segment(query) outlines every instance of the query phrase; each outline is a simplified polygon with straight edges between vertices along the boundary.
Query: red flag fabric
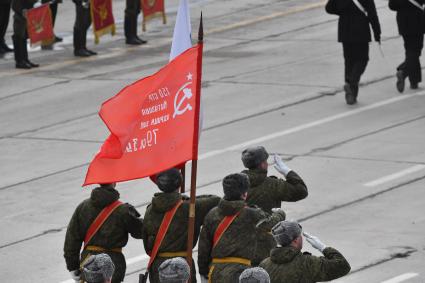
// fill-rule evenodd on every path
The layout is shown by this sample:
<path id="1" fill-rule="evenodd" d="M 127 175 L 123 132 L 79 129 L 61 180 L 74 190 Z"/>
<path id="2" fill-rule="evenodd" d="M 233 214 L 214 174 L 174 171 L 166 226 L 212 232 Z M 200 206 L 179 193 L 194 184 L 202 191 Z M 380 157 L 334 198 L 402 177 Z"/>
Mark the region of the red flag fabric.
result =
<path id="1" fill-rule="evenodd" d="M 150 176 L 188 161 L 197 158 L 198 128 L 200 92 L 199 82 L 201 69 L 202 43 L 187 50 L 153 75 L 140 80 L 125 88 L 112 98 L 103 103 L 99 114 L 111 133 L 90 165 L 83 185 L 124 181 Z"/>
<path id="2" fill-rule="evenodd" d="M 141 2 L 141 7 L 143 15 L 143 20 L 142 25 L 143 31 L 146 31 L 146 22 L 155 17 L 162 16 L 163 22 L 163 24 L 166 24 L 166 16 L 165 11 L 164 0 L 140 0 Z"/>
<path id="3" fill-rule="evenodd" d="M 103 35 L 109 33 L 114 36 L 116 31 L 115 28 L 115 23 L 113 13 L 112 4 L 112 0 L 90 0 L 90 8 L 91 16 L 93 24 L 93 29 L 95 37 L 95 43 L 98 44 L 99 42 L 99 38 Z"/>
<path id="4" fill-rule="evenodd" d="M 54 37 L 53 29 L 51 11 L 48 3 L 35 8 L 31 9 L 27 11 L 27 26 L 28 36 L 30 39 L 31 46 L 32 45 L 43 42 L 49 45 L 53 41 Z"/>

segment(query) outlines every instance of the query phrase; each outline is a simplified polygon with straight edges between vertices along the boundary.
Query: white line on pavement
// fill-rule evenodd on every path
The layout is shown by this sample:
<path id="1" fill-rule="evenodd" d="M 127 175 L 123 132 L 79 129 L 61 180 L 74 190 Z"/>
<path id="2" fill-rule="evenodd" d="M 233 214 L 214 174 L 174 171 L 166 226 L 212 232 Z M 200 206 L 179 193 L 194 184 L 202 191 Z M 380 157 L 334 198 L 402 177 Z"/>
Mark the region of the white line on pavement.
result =
<path id="1" fill-rule="evenodd" d="M 372 104 L 349 111 L 338 114 L 321 119 L 316 121 L 304 124 L 291 128 L 278 132 L 267 135 L 225 148 L 211 151 L 200 155 L 198 159 L 200 160 L 205 159 L 229 152 L 246 148 L 246 147 L 257 144 L 287 135 L 318 126 L 344 118 L 351 116 L 370 110 L 383 106 L 404 100 L 412 97 L 425 95 L 425 92 L 422 91 L 408 96 L 399 96 Z"/>
<path id="2" fill-rule="evenodd" d="M 369 187 L 374 187 L 382 184 L 402 177 L 406 175 L 414 173 L 425 169 L 425 165 L 416 165 L 401 171 L 380 178 L 366 183 L 365 182 L 364 186 Z"/>
<path id="3" fill-rule="evenodd" d="M 401 275 L 400 275 L 385 281 L 381 282 L 382 283 L 397 283 L 405 281 L 411 278 L 417 277 L 419 275 L 416 273 L 406 273 Z"/>

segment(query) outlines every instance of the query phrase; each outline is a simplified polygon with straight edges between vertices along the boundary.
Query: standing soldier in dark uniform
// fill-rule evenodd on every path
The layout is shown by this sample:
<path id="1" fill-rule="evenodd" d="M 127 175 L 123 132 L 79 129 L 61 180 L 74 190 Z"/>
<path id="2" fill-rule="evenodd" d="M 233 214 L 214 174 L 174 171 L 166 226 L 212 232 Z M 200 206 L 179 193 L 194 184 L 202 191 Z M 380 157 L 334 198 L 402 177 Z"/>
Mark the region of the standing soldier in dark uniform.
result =
<path id="1" fill-rule="evenodd" d="M 126 44 L 135 45 L 139 45 L 147 43 L 147 41 L 142 39 L 138 37 L 137 32 L 137 28 L 138 24 L 137 19 L 140 12 L 140 5 L 141 1 L 139 0 L 126 0 L 126 4 L 124 24 L 124 28 L 126 40 Z"/>
<path id="2" fill-rule="evenodd" d="M 71 0 L 75 3 L 76 9 L 76 17 L 74 25 L 73 36 L 74 55 L 78 57 L 86 57 L 98 54 L 92 50 L 88 50 L 86 46 L 87 36 L 87 31 L 91 25 L 90 2 L 89 0 Z"/>
<path id="3" fill-rule="evenodd" d="M 129 233 L 133 238 L 142 239 L 143 221 L 135 208 L 131 205 L 127 203 L 124 204 L 119 202 L 119 192 L 114 188 L 116 184 L 104 184 L 93 190 L 90 198 L 83 201 L 76 209 L 71 219 L 67 229 L 64 247 L 64 255 L 67 267 L 70 272 L 71 277 L 76 281 L 80 281 L 80 267 L 90 255 L 105 253 L 110 256 L 115 266 L 115 271 L 112 279 L 112 283 L 122 282 L 125 276 L 126 266 L 125 256 L 122 253 L 122 248 L 127 245 Z M 94 223 L 102 213 L 115 203 L 119 205 L 105 218 L 103 223 L 87 242 L 85 241 Z M 80 256 L 81 245 L 84 241 L 84 246 Z"/>
<path id="4" fill-rule="evenodd" d="M 397 21 L 399 33 L 403 37 L 405 50 L 405 60 L 397 69 L 397 89 L 401 94 L 404 90 L 406 77 L 409 78 L 411 89 L 418 89 L 418 83 L 422 81 L 420 58 L 423 47 L 424 34 L 425 30 L 424 0 L 389 0 L 389 8 L 397 12 Z"/>
<path id="5" fill-rule="evenodd" d="M 246 199 L 249 187 L 249 180 L 246 174 L 240 173 L 227 175 L 223 180 L 223 185 L 224 197 L 220 202 L 217 207 L 210 211 L 205 220 L 201 232 L 198 253 L 198 260 L 199 272 L 203 282 L 226 283 L 231 283 L 238 282 L 241 273 L 252 265 L 251 261 L 253 260 L 257 246 L 257 231 L 262 230 L 268 233 L 274 225 L 285 218 L 285 213 L 280 210 L 269 215 L 257 207 L 251 207 L 247 206 Z"/>
<path id="6" fill-rule="evenodd" d="M 313 256 L 309 253 L 302 253 L 303 243 L 302 230 L 300 225 L 296 222 L 282 221 L 272 228 L 272 233 L 278 246 L 272 250 L 269 258 L 265 259 L 259 266 L 263 268 L 268 272 L 271 282 L 297 282 L 310 283 L 328 281 L 336 279 L 348 274 L 351 268 L 348 262 L 340 252 L 333 248 L 325 246 L 317 237 L 304 233 L 307 241 L 316 249 L 323 253 L 324 257 L 319 257 Z"/>
<path id="7" fill-rule="evenodd" d="M 338 41 L 342 42 L 345 64 L 345 83 L 344 87 L 346 103 L 352 105 L 357 103 L 357 99 L 360 79 L 366 68 L 369 58 L 369 42 L 371 42 L 370 24 L 372 27 L 375 40 L 380 44 L 381 29 L 375 5 L 374 0 L 329 0 L 326 6 L 326 11 L 330 14 L 334 14 L 339 16 L 338 29 Z"/>
<path id="8" fill-rule="evenodd" d="M 166 213 L 171 210 L 181 201 L 183 201 L 176 211 L 176 212 L 170 223 L 169 228 L 159 248 L 158 253 L 149 271 L 149 282 L 154 283 L 159 283 L 159 274 L 158 269 L 163 262 L 170 258 L 179 257 L 186 257 L 188 230 L 189 206 L 189 198 L 178 193 L 182 183 L 182 175 L 178 169 L 173 168 L 157 175 L 155 181 L 158 187 L 162 192 L 154 195 L 152 202 L 147 208 L 144 217 L 144 221 L 143 240 L 145 249 L 148 254 L 152 252 L 159 229 Z M 220 199 L 219 197 L 210 195 L 201 195 L 196 198 L 195 211 L 195 223 L 194 246 L 195 246 L 199 236 L 200 228 L 208 212 L 217 205 Z M 192 282 L 196 282 L 196 272 L 194 267 L 192 270 Z"/>
<path id="9" fill-rule="evenodd" d="M 281 201 L 294 202 L 304 199 L 308 196 L 308 191 L 306 185 L 299 175 L 286 166 L 280 157 L 276 155 L 274 156 L 275 166 L 276 170 L 284 176 L 286 180 L 277 178 L 273 176 L 267 177 L 269 163 L 267 161 L 269 155 L 265 148 L 261 146 L 257 146 L 246 149 L 242 152 L 242 161 L 247 170 L 241 171 L 249 176 L 250 186 L 248 192 L 247 203 L 250 205 L 255 205 L 259 207 L 267 213 L 271 214 L 273 208 L 281 208 Z M 275 242 L 272 236 L 267 233 L 260 233 L 258 236 L 258 246 L 256 256 L 253 261 L 253 265 L 258 265 L 264 259 L 269 256 L 270 250 L 275 246 Z"/>
<path id="10" fill-rule="evenodd" d="M 26 10 L 33 8 L 33 6 L 38 0 L 12 0 L 12 9 L 14 12 L 14 18 L 13 27 L 14 33 L 12 37 L 14 46 L 14 51 L 16 66 L 16 68 L 23 69 L 29 69 L 33 67 L 38 67 L 39 65 L 31 62 L 28 58 L 27 41 L 27 31 Z"/>
<path id="11" fill-rule="evenodd" d="M 47 3 L 51 3 L 49 4 L 50 8 L 52 17 L 52 21 L 53 27 L 53 29 L 55 24 L 57 12 L 59 2 L 60 3 L 62 3 L 62 0 L 43 0 L 41 1 L 43 4 Z M 63 39 L 55 35 L 53 43 L 48 45 L 44 45 L 42 44 L 41 48 L 44 50 L 50 50 L 53 48 L 53 44 L 59 42 L 62 42 L 63 40 Z"/>
<path id="12" fill-rule="evenodd" d="M 5 39 L 4 39 L 7 29 L 9 21 L 10 12 L 11 6 L 11 0 L 0 0 L 0 55 L 1 55 L 8 52 L 12 52 L 13 50 L 5 43 Z"/>

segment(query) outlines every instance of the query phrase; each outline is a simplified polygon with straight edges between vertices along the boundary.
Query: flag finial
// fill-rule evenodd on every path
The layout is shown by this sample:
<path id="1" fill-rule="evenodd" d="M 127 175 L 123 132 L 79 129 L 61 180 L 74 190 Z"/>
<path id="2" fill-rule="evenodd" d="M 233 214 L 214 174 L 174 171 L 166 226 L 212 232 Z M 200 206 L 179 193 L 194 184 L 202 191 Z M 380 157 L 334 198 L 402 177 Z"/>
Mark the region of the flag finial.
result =
<path id="1" fill-rule="evenodd" d="M 204 37 L 203 24 L 203 19 L 202 10 L 201 12 L 200 23 L 199 27 L 198 36 L 198 42 L 202 42 Z"/>

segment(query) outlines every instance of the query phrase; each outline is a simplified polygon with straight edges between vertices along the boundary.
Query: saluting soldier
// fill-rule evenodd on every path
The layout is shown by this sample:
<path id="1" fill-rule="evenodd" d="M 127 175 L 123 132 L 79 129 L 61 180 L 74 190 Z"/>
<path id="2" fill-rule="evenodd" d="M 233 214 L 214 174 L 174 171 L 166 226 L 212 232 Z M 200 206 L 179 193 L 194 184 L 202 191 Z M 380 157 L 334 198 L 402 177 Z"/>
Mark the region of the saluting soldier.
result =
<path id="1" fill-rule="evenodd" d="M 371 42 L 370 24 L 372 27 L 375 41 L 380 44 L 381 38 L 381 28 L 375 5 L 374 0 L 329 0 L 326 6 L 326 11 L 330 14 L 334 14 L 339 16 L 338 29 L 338 41 L 342 42 L 345 65 L 345 83 L 344 87 L 346 103 L 350 105 L 356 104 L 359 88 L 360 79 L 366 68 L 369 60 L 369 42 Z"/>
<path id="2" fill-rule="evenodd" d="M 126 4 L 124 24 L 124 28 L 126 40 L 126 44 L 133 45 L 139 45 L 147 43 L 147 41 L 142 39 L 138 37 L 137 33 L 137 29 L 138 25 L 137 19 L 140 12 L 141 7 L 140 6 L 141 1 L 139 0 L 126 0 Z"/>
<path id="3" fill-rule="evenodd" d="M 97 53 L 91 50 L 87 49 L 86 45 L 87 37 L 87 31 L 91 25 L 90 2 L 89 0 L 71 0 L 74 2 L 76 9 L 76 17 L 74 25 L 73 36 L 74 55 L 78 57 L 89 57 L 87 56 L 97 55 Z"/>
<path id="4" fill-rule="evenodd" d="M 127 245 L 129 233 L 135 239 L 142 239 L 143 222 L 138 212 L 133 206 L 127 203 L 121 203 L 119 200 L 120 194 L 115 188 L 115 184 L 103 184 L 93 190 L 90 197 L 78 205 L 68 225 L 64 246 L 64 255 L 67 267 L 70 272 L 71 277 L 76 281 L 81 280 L 81 267 L 90 255 L 105 253 L 110 256 L 115 266 L 115 271 L 112 278 L 112 283 L 122 282 L 125 276 L 126 266 L 125 256 L 122 253 L 122 248 Z"/>
<path id="5" fill-rule="evenodd" d="M 397 21 L 399 33 L 403 38 L 405 51 L 405 60 L 397 69 L 397 81 L 396 85 L 399 92 L 402 93 L 405 87 L 405 80 L 408 76 L 411 89 L 418 89 L 418 83 L 422 81 L 420 58 L 423 47 L 424 34 L 425 30 L 424 0 L 390 0 L 389 5 L 390 9 L 397 12 Z"/>
<path id="6" fill-rule="evenodd" d="M 272 250 L 270 257 L 264 260 L 259 266 L 263 268 L 268 272 L 271 282 L 298 282 L 309 283 L 329 281 L 339 278 L 347 274 L 351 268 L 348 262 L 340 252 L 333 248 L 325 246 L 317 237 L 304 233 L 307 241 L 315 248 L 325 255 L 322 257 L 313 256 L 309 253 L 301 253 L 303 245 L 302 228 L 298 223 L 289 221 L 282 221 L 272 228 L 272 233 L 278 246 Z"/>
<path id="7" fill-rule="evenodd" d="M 30 61 L 28 57 L 27 42 L 28 33 L 27 32 L 27 28 L 26 11 L 32 8 L 37 1 L 38 0 L 12 0 L 12 9 L 14 12 L 14 18 L 13 27 L 14 33 L 12 37 L 13 41 L 16 66 L 16 68 L 23 69 L 30 69 L 34 67 L 39 67 L 39 65 L 34 63 Z"/>
<path id="8" fill-rule="evenodd" d="M 6 43 L 4 38 L 6 33 L 9 21 L 10 12 L 11 6 L 11 0 L 0 0 L 0 55 L 1 55 L 8 52 L 12 52 L 13 50 Z"/>
<path id="9" fill-rule="evenodd" d="M 55 24 L 58 6 L 59 3 L 62 3 L 62 0 L 43 0 L 41 1 L 43 4 L 48 3 L 51 11 L 53 28 Z M 42 44 L 41 47 L 44 50 L 50 50 L 53 48 L 53 44 L 58 42 L 62 42 L 63 40 L 63 39 L 55 35 L 54 38 L 54 42 L 51 44 L 45 45 L 47 44 Z"/>
<path id="10" fill-rule="evenodd" d="M 227 175 L 223 180 L 223 185 L 224 197 L 220 202 L 217 207 L 210 211 L 205 220 L 201 232 L 198 253 L 198 260 L 199 272 L 203 282 L 231 283 L 238 282 L 241 274 L 245 269 L 249 268 L 252 264 L 257 246 L 257 230 L 262 230 L 268 233 L 274 225 L 285 218 L 284 212 L 280 210 L 268 215 L 258 207 L 248 206 L 246 200 L 249 187 L 249 180 L 247 175 L 242 173 Z"/>
<path id="11" fill-rule="evenodd" d="M 255 205 L 259 207 L 267 213 L 272 213 L 272 208 L 281 208 L 281 201 L 294 202 L 304 199 L 308 196 L 308 190 L 304 182 L 299 175 L 289 168 L 278 155 L 274 155 L 275 169 L 284 176 L 286 180 L 272 176 L 267 176 L 268 172 L 268 162 L 269 154 L 263 146 L 257 146 L 245 149 L 242 153 L 242 161 L 247 170 L 241 171 L 249 176 L 250 186 L 248 192 L 247 203 L 250 205 Z M 258 238 L 258 246 L 255 259 L 253 261 L 253 265 L 258 265 L 264 259 L 268 257 L 271 249 L 275 246 L 275 242 L 272 236 L 268 233 L 259 233 Z"/>
<path id="12" fill-rule="evenodd" d="M 158 252 L 149 269 L 149 283 L 160 283 L 158 269 L 163 262 L 170 258 L 187 256 L 187 248 L 188 226 L 190 199 L 178 192 L 182 182 L 182 175 L 178 169 L 172 168 L 172 169 L 162 172 L 156 176 L 155 181 L 158 187 L 163 192 L 155 194 L 150 205 L 147 208 L 144 217 L 143 241 L 146 252 L 152 256 L 153 249 L 159 238 L 158 233 L 165 217 L 167 213 L 175 209 L 175 213 L 171 218 L 169 225 L 162 242 L 158 243 L 159 247 Z M 196 198 L 195 209 L 195 222 L 194 245 L 195 246 L 199 236 L 200 228 L 208 212 L 218 204 L 220 198 L 212 195 L 201 195 Z M 193 267 L 191 278 L 192 282 L 196 282 L 196 271 Z"/>

